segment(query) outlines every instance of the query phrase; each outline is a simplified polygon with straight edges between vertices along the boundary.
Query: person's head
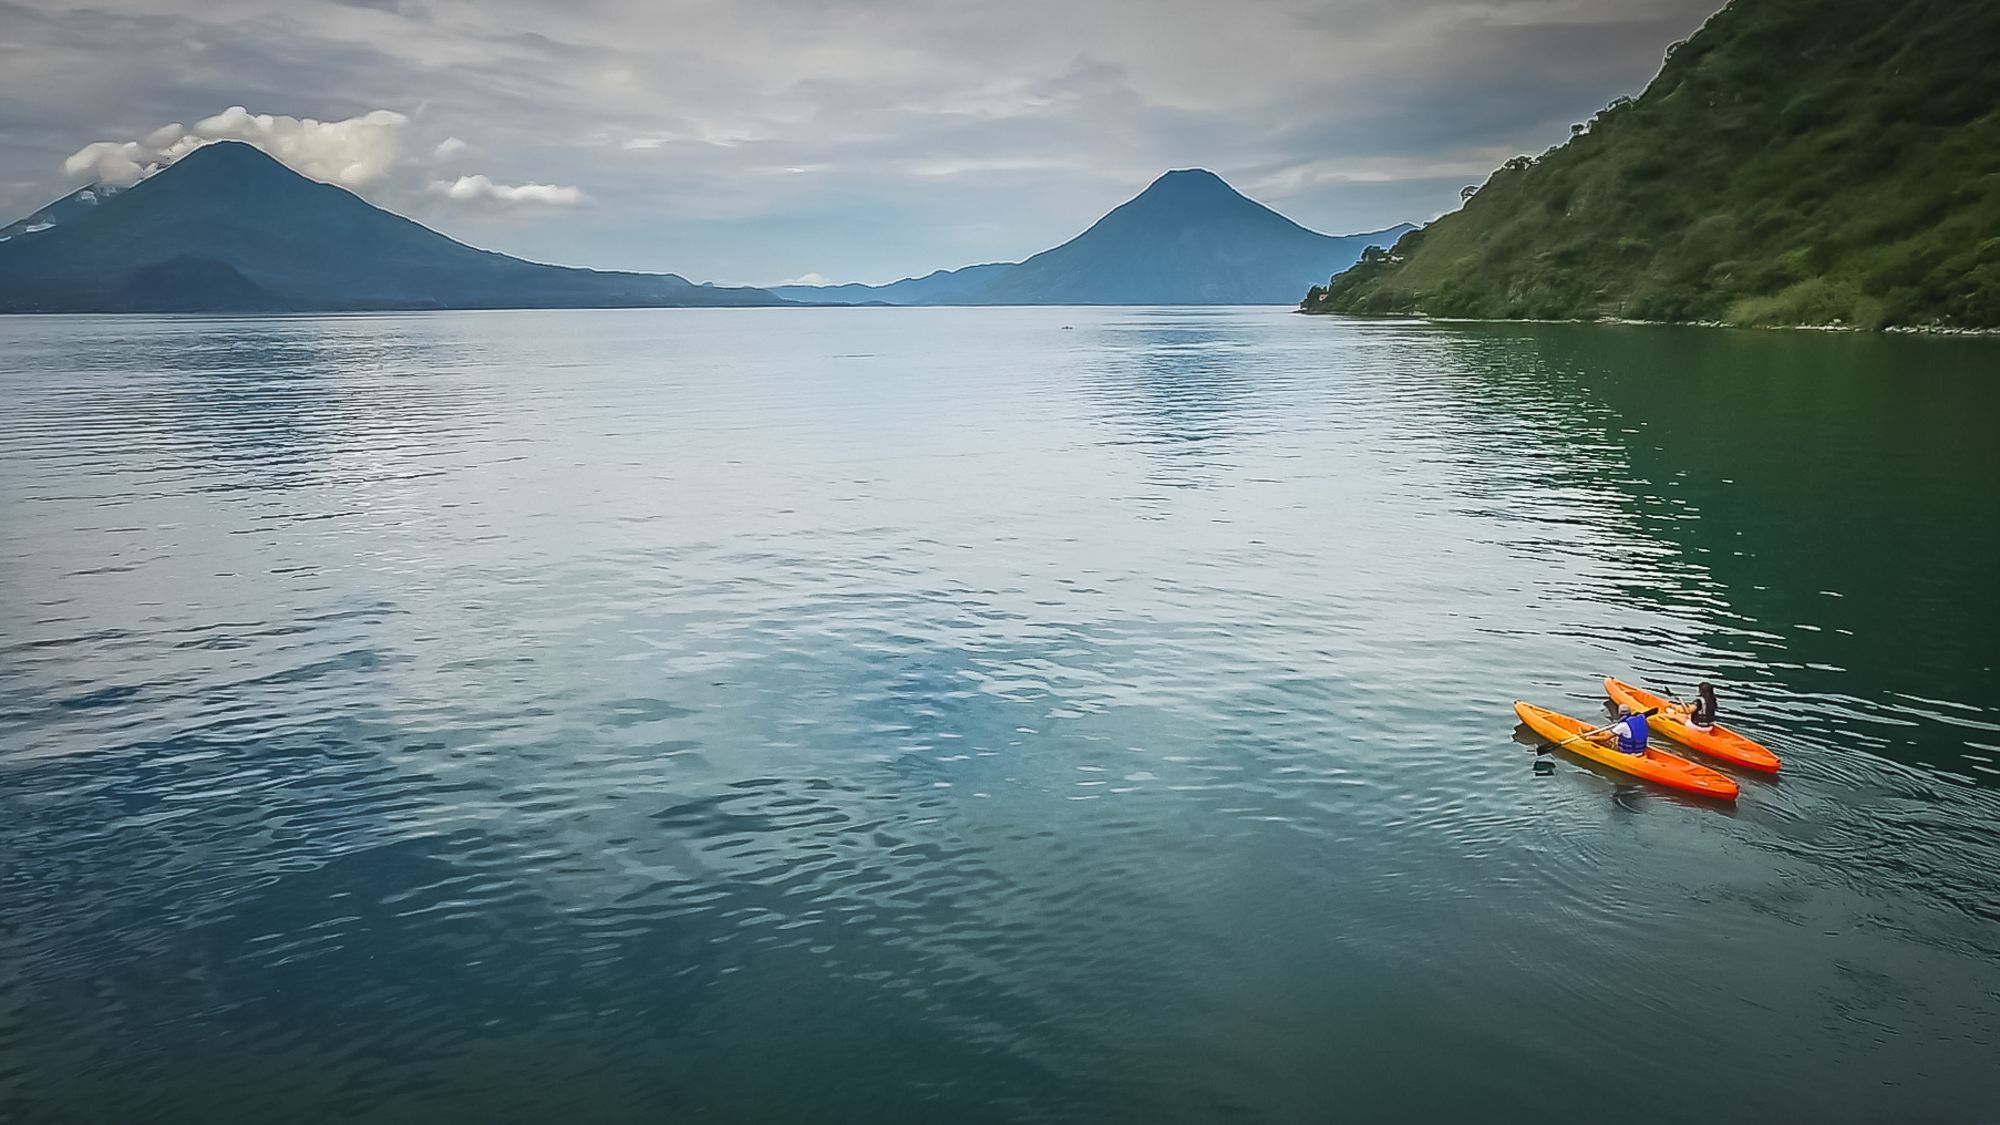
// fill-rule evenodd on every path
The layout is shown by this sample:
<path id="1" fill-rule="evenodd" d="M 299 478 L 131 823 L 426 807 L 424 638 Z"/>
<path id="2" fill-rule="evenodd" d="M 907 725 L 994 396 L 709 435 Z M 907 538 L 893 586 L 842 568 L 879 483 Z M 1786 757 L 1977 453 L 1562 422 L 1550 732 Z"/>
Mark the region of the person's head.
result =
<path id="1" fill-rule="evenodd" d="M 1698 684 L 1697 693 L 1704 697 L 1712 697 L 1714 693 L 1714 689 L 1709 682 L 1704 681 Z"/>
<path id="2" fill-rule="evenodd" d="M 1619 704 L 1618 709 L 1619 717 L 1624 718 L 1633 715 L 1633 708 L 1628 704 Z"/>

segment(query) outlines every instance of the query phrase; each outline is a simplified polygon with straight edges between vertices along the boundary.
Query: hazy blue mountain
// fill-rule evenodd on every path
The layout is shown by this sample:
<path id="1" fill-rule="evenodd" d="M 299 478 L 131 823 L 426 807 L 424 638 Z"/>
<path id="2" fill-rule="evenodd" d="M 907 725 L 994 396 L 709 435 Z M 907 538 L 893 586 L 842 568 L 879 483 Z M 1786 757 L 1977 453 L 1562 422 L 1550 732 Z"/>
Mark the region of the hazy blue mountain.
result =
<path id="1" fill-rule="evenodd" d="M 1313 232 L 1238 193 L 1214 174 L 1200 169 L 1168 172 L 1135 198 L 1112 211 L 1075 239 L 1032 257 L 995 279 L 982 295 L 986 302 L 1030 304 L 1296 304 L 1294 279 L 1313 276 L 1330 262 L 1338 270 L 1354 263 L 1368 245 L 1391 245 L 1409 226 L 1339 238 Z"/>
<path id="2" fill-rule="evenodd" d="M 1015 268 L 1016 263 L 991 263 L 964 267 L 954 270 L 939 270 L 919 278 L 910 278 L 875 286 L 855 283 L 826 286 L 797 285 L 772 287 L 770 292 L 791 299 L 809 301 L 869 302 L 902 305 L 941 305 L 978 303 L 977 296 L 1000 273 Z"/>
<path id="3" fill-rule="evenodd" d="M 248 144 L 223 142 L 202 147 L 147 180 L 92 204 L 64 207 L 51 224 L 30 223 L 0 244 L 0 311 L 65 311 L 297 309 L 301 310 L 428 308 L 765 305 L 785 303 L 765 290 L 698 286 L 674 275 L 607 272 L 539 264 L 464 245 L 408 219 L 375 207 L 342 188 L 309 180 Z"/>
<path id="4" fill-rule="evenodd" d="M 1389 246 L 1413 226 L 1407 224 L 1357 235 L 1330 236 L 1311 231 L 1242 195 L 1210 171 L 1194 169 L 1169 172 L 1072 240 L 1018 263 L 974 266 L 880 286 L 782 287 L 779 294 L 801 300 L 914 304 L 1296 304 L 1299 283 L 1314 284 L 1354 263 L 1368 246 Z"/>

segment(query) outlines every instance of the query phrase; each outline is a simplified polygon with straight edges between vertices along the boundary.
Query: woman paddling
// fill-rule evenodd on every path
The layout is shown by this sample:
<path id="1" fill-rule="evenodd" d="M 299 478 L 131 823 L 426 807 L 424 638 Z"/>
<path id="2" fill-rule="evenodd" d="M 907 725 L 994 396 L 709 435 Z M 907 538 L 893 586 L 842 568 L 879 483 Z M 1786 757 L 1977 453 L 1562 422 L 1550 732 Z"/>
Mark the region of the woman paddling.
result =
<path id="1" fill-rule="evenodd" d="M 1700 682 L 1696 690 L 1696 697 L 1693 704 L 1675 708 L 1684 714 L 1686 724 L 1697 731 L 1707 732 L 1714 728 L 1718 712 L 1718 704 L 1713 686 L 1707 681 Z"/>

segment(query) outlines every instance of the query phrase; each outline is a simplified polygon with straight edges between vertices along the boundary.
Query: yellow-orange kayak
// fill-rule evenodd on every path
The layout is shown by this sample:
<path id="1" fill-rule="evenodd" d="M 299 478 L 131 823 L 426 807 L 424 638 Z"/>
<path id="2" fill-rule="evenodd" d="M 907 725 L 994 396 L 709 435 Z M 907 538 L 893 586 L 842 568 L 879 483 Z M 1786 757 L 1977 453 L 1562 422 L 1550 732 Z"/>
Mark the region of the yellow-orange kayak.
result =
<path id="1" fill-rule="evenodd" d="M 1759 743 L 1717 724 L 1704 732 L 1682 721 L 1687 708 L 1608 676 L 1603 682 L 1604 688 L 1613 702 L 1630 706 L 1636 711 L 1659 709 L 1648 721 L 1651 729 L 1687 747 L 1741 766 L 1769 773 L 1779 772 L 1781 764 L 1779 758 Z"/>
<path id="2" fill-rule="evenodd" d="M 1702 796 L 1723 800 L 1735 800 L 1739 786 L 1733 779 L 1712 769 L 1651 747 L 1642 755 L 1625 754 L 1616 749 L 1614 735 L 1600 733 L 1588 738 L 1578 738 L 1564 744 L 1564 748 L 1603 765 L 1661 785 Z M 1538 734 L 1554 742 L 1559 742 L 1595 728 L 1577 719 L 1517 700 L 1514 706 L 1517 716 Z"/>

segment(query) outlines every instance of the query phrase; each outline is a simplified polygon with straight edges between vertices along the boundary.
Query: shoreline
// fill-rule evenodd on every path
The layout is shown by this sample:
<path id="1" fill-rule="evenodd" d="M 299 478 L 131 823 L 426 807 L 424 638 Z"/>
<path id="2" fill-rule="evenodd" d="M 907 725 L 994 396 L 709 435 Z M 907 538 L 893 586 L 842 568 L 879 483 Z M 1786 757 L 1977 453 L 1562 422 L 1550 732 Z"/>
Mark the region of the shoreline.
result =
<path id="1" fill-rule="evenodd" d="M 1868 335 L 1890 335 L 1986 338 L 2000 338 L 2000 328 L 1981 328 L 1938 325 L 1896 325 L 1875 329 L 1867 329 L 1843 323 L 1809 324 L 1744 325 L 1721 321 L 1669 321 L 1620 317 L 1528 318 L 1486 318 L 1440 316 L 1422 313 L 1392 313 L 1364 314 L 1300 308 L 1294 310 L 1301 315 L 1352 317 L 1367 319 L 1391 319 L 1420 320 L 1441 323 L 1488 324 L 1583 324 L 1631 326 L 1720 328 L 1753 331 L 1806 331 Z"/>

